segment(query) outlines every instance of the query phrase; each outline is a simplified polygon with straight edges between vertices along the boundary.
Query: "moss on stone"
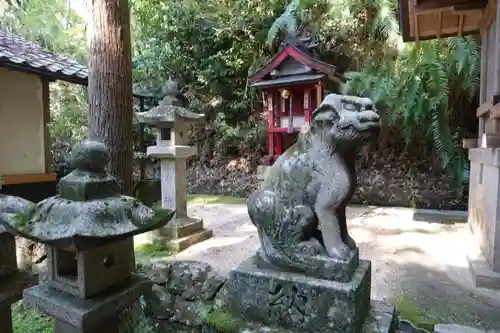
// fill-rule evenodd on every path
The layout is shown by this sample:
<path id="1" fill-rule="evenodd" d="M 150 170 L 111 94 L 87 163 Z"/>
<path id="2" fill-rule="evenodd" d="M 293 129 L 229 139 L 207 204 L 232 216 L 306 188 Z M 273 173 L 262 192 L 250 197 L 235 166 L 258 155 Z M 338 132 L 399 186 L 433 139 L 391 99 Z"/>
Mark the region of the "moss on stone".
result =
<path id="1" fill-rule="evenodd" d="M 430 332 L 434 332 L 434 327 L 437 323 L 437 320 L 431 318 L 422 313 L 419 305 L 415 301 L 410 299 L 406 296 L 403 295 L 397 298 L 396 304 L 396 308 L 400 319 L 411 321 L 414 325 L 418 327 L 429 331 Z"/>
<path id="2" fill-rule="evenodd" d="M 35 210 L 35 208 L 33 207 L 26 211 L 17 213 L 16 214 L 12 214 L 12 218 L 11 225 L 17 230 L 24 233 L 30 233 L 32 229 L 33 223 L 32 217 Z"/>
<path id="3" fill-rule="evenodd" d="M 215 310 L 208 313 L 205 319 L 205 324 L 217 330 L 218 333 L 238 333 L 244 326 L 242 321 L 229 313 L 221 310 Z"/>
<path id="4" fill-rule="evenodd" d="M 171 255 L 173 251 L 170 250 L 167 246 L 160 244 L 155 244 L 145 243 L 147 244 L 142 244 L 135 246 L 135 251 L 136 255 L 154 257 L 167 256 Z"/>

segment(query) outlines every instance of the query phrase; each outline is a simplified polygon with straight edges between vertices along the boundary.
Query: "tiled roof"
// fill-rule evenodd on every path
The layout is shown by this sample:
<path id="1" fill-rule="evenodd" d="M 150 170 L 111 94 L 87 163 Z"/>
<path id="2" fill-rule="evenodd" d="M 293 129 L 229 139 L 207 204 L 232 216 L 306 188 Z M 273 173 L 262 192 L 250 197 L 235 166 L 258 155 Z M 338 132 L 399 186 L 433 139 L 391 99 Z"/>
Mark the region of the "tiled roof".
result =
<path id="1" fill-rule="evenodd" d="M 52 52 L 41 47 L 40 45 L 30 42 L 23 38 L 11 33 L 0 30 L 0 67 L 5 67 L 49 76 L 55 79 L 83 85 L 88 85 L 88 69 L 75 60 Z M 156 98 L 152 95 L 144 92 L 136 92 L 134 88 L 134 97 Z"/>
<path id="2" fill-rule="evenodd" d="M 0 66 L 20 68 L 30 72 L 35 72 L 41 74 L 46 74 L 58 79 L 75 83 L 86 84 L 88 77 L 88 72 L 86 67 L 74 60 L 51 52 L 34 43 L 28 41 L 11 33 L 0 30 Z"/>

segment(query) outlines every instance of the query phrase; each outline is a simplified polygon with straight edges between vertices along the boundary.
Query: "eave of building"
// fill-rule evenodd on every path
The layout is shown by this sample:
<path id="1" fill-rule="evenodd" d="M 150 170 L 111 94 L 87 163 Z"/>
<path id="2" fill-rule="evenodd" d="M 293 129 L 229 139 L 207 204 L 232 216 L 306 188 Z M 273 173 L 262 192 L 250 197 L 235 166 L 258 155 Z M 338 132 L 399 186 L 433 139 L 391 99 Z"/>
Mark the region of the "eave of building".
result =
<path id="1" fill-rule="evenodd" d="M 491 12 L 496 10 L 496 0 L 445 0 L 435 1 L 437 0 L 425 1 L 399 0 L 400 31 L 404 41 L 408 42 L 456 36 L 461 36 L 480 33 L 483 29 L 491 24 L 492 18 Z"/>

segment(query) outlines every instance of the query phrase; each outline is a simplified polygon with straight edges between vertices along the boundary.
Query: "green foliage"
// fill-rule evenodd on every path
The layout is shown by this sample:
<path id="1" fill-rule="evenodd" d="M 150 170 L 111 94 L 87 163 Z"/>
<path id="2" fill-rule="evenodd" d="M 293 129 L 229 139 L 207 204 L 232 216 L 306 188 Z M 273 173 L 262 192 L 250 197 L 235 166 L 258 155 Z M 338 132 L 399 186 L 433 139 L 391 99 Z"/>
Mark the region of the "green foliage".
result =
<path id="1" fill-rule="evenodd" d="M 268 44 L 275 44 L 281 30 L 285 30 L 289 33 L 298 30 L 297 25 L 312 24 L 317 25 L 323 45 L 330 45 L 323 50 L 328 62 L 335 63 L 334 59 L 344 61 L 344 65 L 354 71 L 346 73 L 347 83 L 344 87 L 345 93 L 372 97 L 383 114 L 383 131 L 382 141 L 393 140 L 398 137 L 402 137 L 406 147 L 423 147 L 427 149 L 429 142 L 441 160 L 442 167 L 451 171 L 457 180 L 461 180 L 466 160 L 462 149 L 456 149 L 460 145 L 464 129 L 460 128 L 460 118 L 465 116 L 462 110 L 468 110 L 476 94 L 479 83 L 479 46 L 473 37 L 446 39 L 403 44 L 400 36 L 396 10 L 398 2 L 391 0 L 369 0 L 307 1 L 294 0 L 290 2 L 283 14 L 276 20 L 269 31 Z M 320 8 L 325 11 L 314 12 L 312 8 Z M 308 10 L 316 15 L 304 15 Z"/>
<path id="2" fill-rule="evenodd" d="M 244 137 L 258 140 L 255 122 L 248 122 L 249 115 L 260 108 L 260 101 L 254 90 L 247 87 L 247 77 L 249 70 L 256 67 L 256 63 L 268 56 L 264 46 L 268 28 L 281 9 L 282 1 L 265 1 L 261 0 L 239 1 L 224 0 L 208 1 L 199 0 L 162 2 L 156 1 L 134 0 L 132 4 L 134 16 L 135 47 L 134 51 L 135 77 L 140 85 L 159 87 L 163 81 L 170 77 L 176 78 L 179 82 L 184 96 L 188 99 L 190 107 L 195 111 L 205 113 L 209 122 L 205 135 L 215 134 L 216 146 L 227 154 L 240 149 L 239 144 Z"/>
<path id="3" fill-rule="evenodd" d="M 344 88 L 347 93 L 373 97 L 383 114 L 383 127 L 378 148 L 400 152 L 404 150 L 426 156 L 433 153 L 440 158 L 442 167 L 454 172 L 456 179 L 460 179 L 466 159 L 462 150 L 456 147 L 470 129 L 463 123 L 477 92 L 479 72 L 479 45 L 472 37 L 448 39 L 403 44 L 399 32 L 396 0 L 216 0 L 212 1 L 196 0 L 185 1 L 131 0 L 132 13 L 133 55 L 135 88 L 160 96 L 162 83 L 169 77 L 177 78 L 191 110 L 206 114 L 207 125 L 204 130 L 195 133 L 202 157 L 237 155 L 257 155 L 265 150 L 265 129 L 260 93 L 248 86 L 247 77 L 271 57 L 285 34 L 299 35 L 305 31 L 310 32 L 320 43 L 323 60 L 347 71 L 348 84 Z M 64 54 L 86 63 L 88 49 L 85 40 L 86 26 L 82 16 L 68 8 L 65 0 L 29 0 L 8 8 L 0 19 L 0 28 L 11 30 L 56 52 Z M 51 84 L 51 106 L 53 111 L 50 129 L 54 139 L 55 152 L 67 150 L 73 143 L 83 137 L 87 126 L 87 106 L 85 88 L 57 82 Z"/>
<path id="4" fill-rule="evenodd" d="M 427 138 L 432 141 L 435 150 L 442 162 L 442 167 L 453 171 L 457 180 L 461 177 L 466 160 L 462 150 L 455 148 L 461 143 L 456 121 L 463 115 L 460 111 L 469 106 L 477 91 L 479 83 L 479 46 L 472 37 L 456 38 L 421 42 L 419 46 L 408 43 L 395 61 L 379 63 L 367 61 L 361 72 L 348 73 L 349 82 L 345 87 L 347 93 L 353 93 L 372 97 L 383 113 L 385 125 L 400 129 L 406 145 L 413 145 L 420 138 Z"/>
<path id="5" fill-rule="evenodd" d="M 25 308 L 22 302 L 17 302 L 12 306 L 13 320 L 13 329 L 14 333 L 53 333 L 53 328 L 54 322 L 52 318 L 46 316 L 35 310 Z"/>

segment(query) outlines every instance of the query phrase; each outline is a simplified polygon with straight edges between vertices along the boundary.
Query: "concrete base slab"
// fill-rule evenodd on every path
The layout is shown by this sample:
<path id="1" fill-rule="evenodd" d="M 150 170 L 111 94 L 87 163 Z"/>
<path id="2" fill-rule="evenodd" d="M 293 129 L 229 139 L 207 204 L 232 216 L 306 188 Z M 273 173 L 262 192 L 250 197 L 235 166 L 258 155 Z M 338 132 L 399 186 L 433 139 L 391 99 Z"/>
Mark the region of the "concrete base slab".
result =
<path id="1" fill-rule="evenodd" d="M 471 241 L 469 250 L 467 254 L 467 258 L 469 269 L 472 275 L 473 281 L 476 287 L 480 288 L 484 288 L 500 290 L 500 273 L 494 272 L 490 267 L 486 259 L 479 249 L 479 247 Z"/>
<path id="2" fill-rule="evenodd" d="M 177 239 L 173 239 L 166 241 L 167 247 L 173 251 L 178 252 L 182 251 L 193 245 L 201 242 L 211 238 L 213 234 L 212 230 L 203 229 L 184 237 Z"/>
<path id="3" fill-rule="evenodd" d="M 481 256 L 477 257 L 472 256 L 472 257 L 468 255 L 467 258 L 469 266 L 469 269 L 472 275 L 475 286 L 479 288 L 486 288 L 491 289 L 500 290 L 500 273 L 497 273 L 491 270 L 488 265 L 485 258 Z"/>
<path id="4" fill-rule="evenodd" d="M 372 300 L 371 305 L 370 311 L 366 320 L 363 327 L 363 333 L 395 333 L 398 326 L 398 319 L 396 314 L 396 310 L 394 305 L 381 301 L 376 301 Z"/>

